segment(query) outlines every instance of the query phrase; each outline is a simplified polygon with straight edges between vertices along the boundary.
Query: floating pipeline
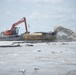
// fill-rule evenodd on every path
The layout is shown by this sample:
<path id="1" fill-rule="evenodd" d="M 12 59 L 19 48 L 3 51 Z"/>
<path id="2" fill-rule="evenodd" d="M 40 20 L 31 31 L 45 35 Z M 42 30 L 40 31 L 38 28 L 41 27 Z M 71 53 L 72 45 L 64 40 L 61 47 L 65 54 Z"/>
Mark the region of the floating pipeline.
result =
<path id="1" fill-rule="evenodd" d="M 9 47 L 22 47 L 19 45 L 4 45 L 0 46 L 0 47 L 4 48 Z"/>

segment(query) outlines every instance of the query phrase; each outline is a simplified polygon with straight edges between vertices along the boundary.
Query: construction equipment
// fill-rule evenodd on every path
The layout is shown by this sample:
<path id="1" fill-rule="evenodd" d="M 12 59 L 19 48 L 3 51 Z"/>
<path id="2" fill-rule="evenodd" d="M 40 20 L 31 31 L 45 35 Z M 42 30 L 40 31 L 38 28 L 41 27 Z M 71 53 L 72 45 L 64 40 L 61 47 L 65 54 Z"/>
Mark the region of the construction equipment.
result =
<path id="1" fill-rule="evenodd" d="M 24 16 L 22 19 L 17 22 L 13 24 L 10 30 L 3 31 L 2 34 L 6 36 L 13 35 L 18 35 L 19 30 L 18 29 L 16 26 L 22 23 L 23 22 L 24 22 L 26 31 L 27 34 L 28 32 L 27 26 L 26 19 Z"/>
<path id="2" fill-rule="evenodd" d="M 38 40 L 43 41 L 53 41 L 57 38 L 54 37 L 56 36 L 51 33 L 45 32 L 33 32 L 35 33 L 25 34 L 22 36 L 24 40 L 31 41 L 40 41 Z"/>

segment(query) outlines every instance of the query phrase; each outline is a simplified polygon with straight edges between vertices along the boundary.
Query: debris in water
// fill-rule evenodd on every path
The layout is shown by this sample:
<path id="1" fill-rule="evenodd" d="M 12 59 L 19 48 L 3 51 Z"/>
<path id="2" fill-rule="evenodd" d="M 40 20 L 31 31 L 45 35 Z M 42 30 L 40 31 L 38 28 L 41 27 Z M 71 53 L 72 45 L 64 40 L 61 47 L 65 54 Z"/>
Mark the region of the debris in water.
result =
<path id="1" fill-rule="evenodd" d="M 34 67 L 34 70 L 40 70 L 36 67 Z"/>
<path id="2" fill-rule="evenodd" d="M 23 74 L 27 71 L 24 69 L 22 69 L 18 72 L 21 72 Z"/>
<path id="3" fill-rule="evenodd" d="M 39 52 L 41 52 L 41 50 L 36 51 Z"/>
<path id="4" fill-rule="evenodd" d="M 56 52 L 52 51 L 50 52 L 54 53 Z"/>
<path id="5" fill-rule="evenodd" d="M 27 46 L 34 46 L 31 44 L 27 44 Z"/>

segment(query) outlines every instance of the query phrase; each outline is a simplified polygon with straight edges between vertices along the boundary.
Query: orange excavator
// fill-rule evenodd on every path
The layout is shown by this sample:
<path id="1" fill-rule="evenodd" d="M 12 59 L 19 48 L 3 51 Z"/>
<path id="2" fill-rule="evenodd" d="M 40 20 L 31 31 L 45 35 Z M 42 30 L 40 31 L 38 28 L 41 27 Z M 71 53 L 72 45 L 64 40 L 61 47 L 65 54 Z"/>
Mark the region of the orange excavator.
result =
<path id="1" fill-rule="evenodd" d="M 10 30 L 8 30 L 1 32 L 4 33 L 2 34 L 6 36 L 13 35 L 18 35 L 19 30 L 18 29 L 16 26 L 24 22 L 26 31 L 27 34 L 28 32 L 27 26 L 26 19 L 24 16 L 22 19 L 17 22 L 13 24 Z"/>

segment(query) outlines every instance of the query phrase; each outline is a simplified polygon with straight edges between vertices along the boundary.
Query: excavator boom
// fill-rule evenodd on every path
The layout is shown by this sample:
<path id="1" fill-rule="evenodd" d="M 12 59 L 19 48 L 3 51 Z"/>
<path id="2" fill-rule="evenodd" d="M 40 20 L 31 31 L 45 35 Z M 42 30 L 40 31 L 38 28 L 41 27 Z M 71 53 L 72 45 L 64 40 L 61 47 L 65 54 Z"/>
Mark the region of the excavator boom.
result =
<path id="1" fill-rule="evenodd" d="M 24 16 L 22 19 L 12 25 L 11 29 L 3 32 L 3 35 L 14 35 L 14 33 L 13 32 L 16 27 L 14 27 L 24 22 L 26 31 L 27 34 L 28 32 L 27 26 L 26 19 Z"/>
<path id="2" fill-rule="evenodd" d="M 22 23 L 23 21 L 25 25 L 26 32 L 28 32 L 27 27 L 26 18 L 24 16 L 22 19 L 17 22 L 13 24 L 10 30 L 12 31 L 14 28 L 16 26 Z"/>

